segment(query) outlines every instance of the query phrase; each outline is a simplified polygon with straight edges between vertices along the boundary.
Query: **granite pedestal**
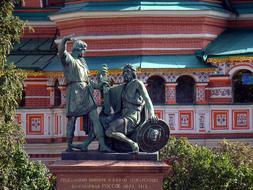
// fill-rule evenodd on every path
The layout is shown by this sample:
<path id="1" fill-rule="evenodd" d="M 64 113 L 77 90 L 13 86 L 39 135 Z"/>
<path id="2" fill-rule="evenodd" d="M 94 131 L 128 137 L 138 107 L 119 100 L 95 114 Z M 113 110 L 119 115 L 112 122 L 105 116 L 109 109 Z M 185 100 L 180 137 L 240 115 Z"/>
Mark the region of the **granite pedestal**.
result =
<path id="1" fill-rule="evenodd" d="M 168 175 L 170 169 L 169 166 L 164 163 L 156 161 L 144 161 L 138 160 L 134 161 L 132 160 L 128 161 L 110 160 L 75 160 L 77 161 L 66 160 L 56 161 L 56 162 L 50 166 L 50 170 L 57 176 L 57 190 L 123 190 L 162 190 L 163 179 L 165 175 Z"/>
<path id="2" fill-rule="evenodd" d="M 62 160 L 123 160 L 128 161 L 133 160 L 152 161 L 157 161 L 159 160 L 159 156 L 158 152 L 152 153 L 141 152 L 135 153 L 105 153 L 97 151 L 91 150 L 92 151 L 84 152 L 79 151 L 69 152 L 63 152 L 62 155 Z"/>

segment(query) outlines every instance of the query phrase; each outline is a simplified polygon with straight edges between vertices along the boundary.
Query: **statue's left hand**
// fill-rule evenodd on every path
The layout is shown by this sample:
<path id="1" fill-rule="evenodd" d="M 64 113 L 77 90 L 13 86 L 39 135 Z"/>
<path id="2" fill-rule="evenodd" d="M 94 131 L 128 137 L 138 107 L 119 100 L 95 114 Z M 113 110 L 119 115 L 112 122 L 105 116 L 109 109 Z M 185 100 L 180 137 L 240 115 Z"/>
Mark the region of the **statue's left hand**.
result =
<path id="1" fill-rule="evenodd" d="M 156 115 L 151 115 L 149 119 L 152 123 L 157 123 L 158 121 L 158 119 Z"/>

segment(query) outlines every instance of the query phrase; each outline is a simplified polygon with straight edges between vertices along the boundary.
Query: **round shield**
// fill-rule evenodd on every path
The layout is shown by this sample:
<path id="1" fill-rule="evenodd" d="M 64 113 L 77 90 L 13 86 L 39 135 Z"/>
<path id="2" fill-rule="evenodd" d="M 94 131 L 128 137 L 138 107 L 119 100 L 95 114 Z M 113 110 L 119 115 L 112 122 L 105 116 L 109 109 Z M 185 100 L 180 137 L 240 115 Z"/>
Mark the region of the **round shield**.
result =
<path id="1" fill-rule="evenodd" d="M 149 120 L 146 122 L 141 126 L 139 128 L 137 132 L 137 142 L 141 150 L 145 152 L 155 152 L 159 150 L 164 147 L 167 143 L 170 135 L 169 127 L 164 121 L 159 119 L 156 123 L 152 122 Z"/>

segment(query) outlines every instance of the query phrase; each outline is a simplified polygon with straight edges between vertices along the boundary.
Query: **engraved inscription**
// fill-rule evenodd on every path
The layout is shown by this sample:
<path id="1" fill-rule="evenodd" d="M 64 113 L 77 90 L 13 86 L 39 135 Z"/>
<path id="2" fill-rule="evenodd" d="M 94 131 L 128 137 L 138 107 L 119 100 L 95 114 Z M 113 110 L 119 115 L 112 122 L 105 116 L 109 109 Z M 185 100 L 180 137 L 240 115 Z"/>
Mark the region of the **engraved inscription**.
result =
<path id="1" fill-rule="evenodd" d="M 58 185 L 69 190 L 97 190 L 101 189 L 106 190 L 147 190 L 151 187 L 155 187 L 160 181 L 159 178 L 151 177 L 98 177 L 80 177 L 76 178 L 66 177 L 61 177 Z"/>

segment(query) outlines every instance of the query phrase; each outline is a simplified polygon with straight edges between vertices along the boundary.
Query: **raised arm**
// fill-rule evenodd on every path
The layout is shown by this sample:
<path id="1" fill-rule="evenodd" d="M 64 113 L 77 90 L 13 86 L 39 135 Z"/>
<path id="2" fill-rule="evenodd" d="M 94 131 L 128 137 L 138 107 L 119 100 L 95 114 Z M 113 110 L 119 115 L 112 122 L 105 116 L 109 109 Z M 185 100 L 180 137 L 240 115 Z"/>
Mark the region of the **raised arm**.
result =
<path id="1" fill-rule="evenodd" d="M 63 40 L 62 38 L 60 45 L 59 43 L 58 51 L 59 55 L 60 58 L 64 58 L 65 54 L 63 53 L 66 51 L 67 47 L 66 48 L 67 41 L 71 41 L 73 37 L 73 35 L 69 35 L 64 37 L 63 36 Z"/>

